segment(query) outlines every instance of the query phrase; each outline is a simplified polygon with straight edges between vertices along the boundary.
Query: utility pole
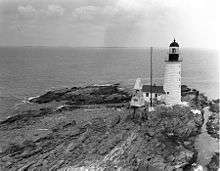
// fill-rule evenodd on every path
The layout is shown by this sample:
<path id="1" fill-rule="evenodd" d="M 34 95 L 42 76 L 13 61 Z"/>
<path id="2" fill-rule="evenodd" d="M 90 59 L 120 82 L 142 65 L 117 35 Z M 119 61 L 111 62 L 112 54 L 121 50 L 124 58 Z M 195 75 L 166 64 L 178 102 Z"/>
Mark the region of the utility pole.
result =
<path id="1" fill-rule="evenodd" d="M 153 47 L 150 47 L 150 107 L 154 106 L 153 105 L 152 100 L 152 59 Z"/>

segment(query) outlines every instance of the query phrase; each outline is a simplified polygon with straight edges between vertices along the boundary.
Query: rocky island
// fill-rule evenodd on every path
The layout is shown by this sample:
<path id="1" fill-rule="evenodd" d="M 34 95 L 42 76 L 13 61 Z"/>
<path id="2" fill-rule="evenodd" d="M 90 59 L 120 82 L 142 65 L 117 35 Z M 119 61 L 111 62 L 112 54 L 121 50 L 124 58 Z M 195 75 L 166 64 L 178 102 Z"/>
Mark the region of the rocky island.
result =
<path id="1" fill-rule="evenodd" d="M 150 112 L 145 108 L 139 108 L 135 114 L 129 106 L 132 92 L 129 88 L 123 88 L 118 84 L 111 84 L 109 85 L 100 85 L 81 87 L 76 87 L 50 91 L 43 95 L 29 100 L 31 102 L 20 107 L 13 112 L 11 117 L 5 120 L 0 122 L 0 133 L 1 137 L 0 156 L 0 166 L 1 170 L 70 170 L 76 168 L 84 169 L 89 168 L 105 170 L 110 168 L 132 170 L 140 168 L 152 168 L 156 170 L 167 170 L 184 169 L 196 160 L 197 152 L 194 145 L 196 136 L 200 133 L 200 129 L 203 124 L 204 119 L 202 114 L 192 112 L 192 109 L 196 109 L 201 110 L 209 104 L 207 98 L 196 90 L 190 89 L 186 86 L 182 86 L 182 96 L 183 100 L 189 102 L 189 106 L 180 106 L 166 107 L 162 105 L 155 107 L 155 111 Z"/>

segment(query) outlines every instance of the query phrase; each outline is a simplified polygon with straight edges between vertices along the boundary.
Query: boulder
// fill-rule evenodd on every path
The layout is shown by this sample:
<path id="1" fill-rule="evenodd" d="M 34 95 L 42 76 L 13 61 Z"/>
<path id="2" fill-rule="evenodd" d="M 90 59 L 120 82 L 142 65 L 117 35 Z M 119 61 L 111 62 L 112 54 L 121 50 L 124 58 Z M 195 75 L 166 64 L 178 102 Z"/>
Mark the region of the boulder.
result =
<path id="1" fill-rule="evenodd" d="M 72 151 L 81 145 L 80 144 L 78 141 L 73 141 L 75 142 L 71 142 L 66 148 L 65 153 L 71 152 Z"/>
<path id="2" fill-rule="evenodd" d="M 213 112 L 213 114 L 212 112 L 208 119 L 208 122 L 206 123 L 206 127 L 208 134 L 209 134 L 213 137 L 215 138 L 219 138 L 219 130 L 220 132 L 219 123 L 220 125 L 219 118 L 219 113 L 217 113 Z"/>
<path id="3" fill-rule="evenodd" d="M 211 171 L 215 171 L 219 170 L 219 165 L 220 161 L 219 157 L 219 153 L 215 153 L 212 157 L 210 162 L 206 165 L 209 170 Z"/>
<path id="4" fill-rule="evenodd" d="M 178 153 L 175 157 L 175 163 L 179 165 L 180 164 L 182 164 L 182 166 L 185 166 L 187 163 L 183 161 L 190 161 L 192 158 L 194 154 L 193 152 L 185 149 L 185 150 L 180 151 L 180 153 Z"/>
<path id="5" fill-rule="evenodd" d="M 216 104 L 214 100 L 213 103 L 210 104 L 210 106 L 209 110 L 212 112 L 219 113 L 219 105 L 218 100 Z"/>

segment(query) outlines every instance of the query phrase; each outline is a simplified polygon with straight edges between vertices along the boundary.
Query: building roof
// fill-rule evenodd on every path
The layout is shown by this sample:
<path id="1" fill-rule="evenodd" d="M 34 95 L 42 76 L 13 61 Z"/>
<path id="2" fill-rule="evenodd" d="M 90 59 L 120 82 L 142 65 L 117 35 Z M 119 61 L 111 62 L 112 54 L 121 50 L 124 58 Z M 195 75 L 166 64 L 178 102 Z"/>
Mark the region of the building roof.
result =
<path id="1" fill-rule="evenodd" d="M 170 47 L 179 47 L 179 45 L 175 40 L 174 38 L 174 40 L 170 45 Z"/>
<path id="2" fill-rule="evenodd" d="M 160 93 L 165 94 L 165 92 L 163 88 L 163 86 L 159 86 L 153 85 L 152 88 L 152 93 Z M 150 87 L 152 86 L 148 85 L 143 85 L 142 90 L 143 92 L 147 92 L 150 93 Z"/>

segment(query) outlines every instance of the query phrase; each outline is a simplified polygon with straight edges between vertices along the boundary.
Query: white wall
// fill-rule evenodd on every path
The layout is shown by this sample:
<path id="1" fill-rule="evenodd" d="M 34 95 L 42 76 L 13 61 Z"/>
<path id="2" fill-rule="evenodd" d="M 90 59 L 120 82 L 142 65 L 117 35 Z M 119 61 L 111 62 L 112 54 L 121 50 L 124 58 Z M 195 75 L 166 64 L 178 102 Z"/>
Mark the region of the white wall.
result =
<path id="1" fill-rule="evenodd" d="M 165 103 L 169 105 L 178 104 L 181 102 L 181 62 L 166 62 L 165 68 L 164 81 L 164 87 L 163 85 L 164 90 L 166 93 L 169 92 L 169 94 L 166 94 L 165 101 Z"/>
<path id="2" fill-rule="evenodd" d="M 164 101 L 165 100 L 165 96 L 162 94 L 158 94 L 157 92 L 157 100 L 162 101 Z M 150 102 L 150 92 L 148 97 L 146 96 L 146 92 L 143 92 L 143 96 L 146 102 Z M 152 97 L 153 99 L 156 98 L 155 95 L 155 93 L 152 93 Z"/>

